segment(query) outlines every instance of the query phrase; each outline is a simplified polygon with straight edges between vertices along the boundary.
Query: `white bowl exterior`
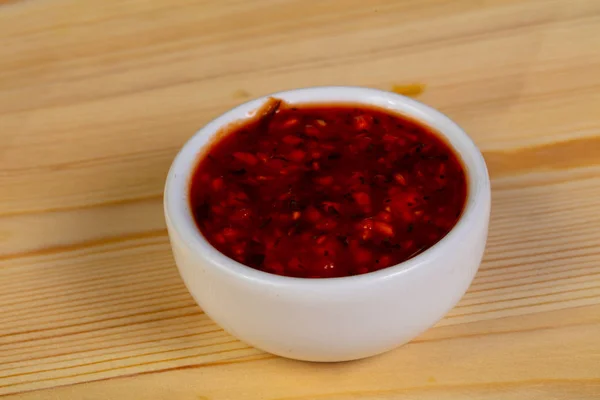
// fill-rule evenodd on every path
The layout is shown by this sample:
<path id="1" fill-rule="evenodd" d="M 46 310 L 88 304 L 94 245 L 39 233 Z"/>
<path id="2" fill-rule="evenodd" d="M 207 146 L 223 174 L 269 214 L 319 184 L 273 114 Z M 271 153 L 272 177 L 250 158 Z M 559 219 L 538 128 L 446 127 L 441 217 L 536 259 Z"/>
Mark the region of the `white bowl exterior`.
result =
<path id="1" fill-rule="evenodd" d="M 479 151 L 463 130 L 442 114 L 416 101 L 392 93 L 371 89 L 347 87 L 320 87 L 283 92 L 272 95 L 289 103 L 357 103 L 377 106 L 410 116 L 432 127 L 445 137 L 459 155 L 466 169 L 468 184 L 467 204 L 460 220 L 448 235 L 432 247 L 414 258 L 396 266 L 360 276 L 326 279 L 306 279 L 283 277 L 258 271 L 242 265 L 218 252 L 202 236 L 196 227 L 189 206 L 189 182 L 200 151 L 219 129 L 231 122 L 248 117 L 266 101 L 266 97 L 246 103 L 224 114 L 197 132 L 182 149 L 174 161 L 168 176 L 165 191 L 165 216 L 176 263 L 186 286 L 197 302 L 211 318 L 228 332 L 249 344 L 274 354 L 297 359 L 315 361 L 341 361 L 362 358 L 380 353 L 405 343 L 436 323 L 456 304 L 468 288 L 481 262 L 487 237 L 490 209 L 490 184 L 484 160 Z"/>

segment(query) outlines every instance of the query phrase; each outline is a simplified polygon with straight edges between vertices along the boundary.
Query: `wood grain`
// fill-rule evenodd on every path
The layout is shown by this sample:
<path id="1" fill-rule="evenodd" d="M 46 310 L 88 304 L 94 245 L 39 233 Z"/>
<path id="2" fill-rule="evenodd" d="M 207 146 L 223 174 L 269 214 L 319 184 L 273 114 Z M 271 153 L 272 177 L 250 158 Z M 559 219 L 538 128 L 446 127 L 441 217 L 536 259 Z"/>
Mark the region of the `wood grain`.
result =
<path id="1" fill-rule="evenodd" d="M 0 389 L 0 393 L 14 399 L 332 399 L 600 399 L 600 41 L 600 2 L 593 0 L 392 1 L 388 0 L 282 1 L 107 0 L 100 2 L 68 0 L 0 1 Z M 181 282 L 171 257 L 162 214 L 162 186 L 169 164 L 180 146 L 197 128 L 227 109 L 250 98 L 289 88 L 327 84 L 359 85 L 387 89 L 418 83 L 426 87 L 419 99 L 447 113 L 470 133 L 484 153 L 492 176 L 493 206 L 489 243 L 483 265 L 468 293 L 443 321 L 411 343 L 385 355 L 353 363 L 311 364 L 281 359 L 255 350 L 226 334 L 198 309 Z"/>

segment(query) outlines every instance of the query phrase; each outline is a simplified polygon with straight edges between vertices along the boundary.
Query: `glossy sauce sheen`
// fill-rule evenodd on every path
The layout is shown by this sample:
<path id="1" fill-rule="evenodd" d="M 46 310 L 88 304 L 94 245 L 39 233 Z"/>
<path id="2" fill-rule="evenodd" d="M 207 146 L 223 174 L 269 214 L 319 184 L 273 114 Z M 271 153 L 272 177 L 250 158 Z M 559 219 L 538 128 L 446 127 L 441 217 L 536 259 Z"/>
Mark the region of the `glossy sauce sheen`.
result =
<path id="1" fill-rule="evenodd" d="M 361 105 L 307 105 L 290 107 L 273 99 L 256 119 L 233 128 L 218 138 L 201 157 L 192 179 L 190 198 L 195 221 L 205 238 L 219 251 L 247 266 L 274 274 L 308 278 L 339 277 L 367 273 L 400 263 L 431 247 L 449 232 L 457 221 L 465 205 L 467 189 L 464 168 L 448 145 L 426 126 L 400 115 Z"/>

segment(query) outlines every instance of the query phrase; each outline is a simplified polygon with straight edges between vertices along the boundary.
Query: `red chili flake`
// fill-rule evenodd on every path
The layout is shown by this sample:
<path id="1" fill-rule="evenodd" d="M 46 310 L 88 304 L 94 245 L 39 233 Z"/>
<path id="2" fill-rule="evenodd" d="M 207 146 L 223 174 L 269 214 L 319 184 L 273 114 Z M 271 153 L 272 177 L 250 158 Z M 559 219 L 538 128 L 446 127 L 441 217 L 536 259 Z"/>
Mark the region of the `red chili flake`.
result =
<path id="1" fill-rule="evenodd" d="M 403 186 L 406 186 L 407 183 L 405 178 L 401 173 L 397 173 L 393 175 L 395 176 L 394 177 L 395 181 Z"/>
<path id="2" fill-rule="evenodd" d="M 223 235 L 219 233 L 215 233 L 212 238 L 216 244 L 222 245 L 225 243 L 225 239 Z"/>
<path id="3" fill-rule="evenodd" d="M 326 219 L 316 224 L 315 227 L 317 230 L 326 231 L 330 231 L 336 228 L 337 224 L 338 225 L 336 221 L 331 219 Z"/>
<path id="4" fill-rule="evenodd" d="M 299 122 L 297 118 L 290 118 L 281 125 L 285 128 L 289 128 L 295 125 Z"/>
<path id="5" fill-rule="evenodd" d="M 231 228 L 224 228 L 222 232 L 222 234 L 226 241 L 230 241 L 234 240 L 239 236 L 239 232 Z"/>
<path id="6" fill-rule="evenodd" d="M 365 114 L 357 116 L 354 119 L 354 126 L 357 131 L 364 131 L 370 128 L 373 120 L 373 117 L 370 115 Z"/>
<path id="7" fill-rule="evenodd" d="M 257 119 L 237 126 L 217 140 L 200 160 L 190 183 L 190 206 L 198 227 L 209 242 L 227 256 L 251 267 L 275 274 L 306 278 L 328 278 L 368 273 L 392 266 L 420 254 L 445 236 L 461 215 L 467 194 L 466 176 L 459 159 L 442 139 L 428 127 L 402 116 L 377 108 L 343 105 L 312 105 L 288 107 L 284 102 L 273 99 L 257 114 Z"/>
<path id="8" fill-rule="evenodd" d="M 362 206 L 370 205 L 372 203 L 368 194 L 363 192 L 357 192 L 359 193 L 354 193 L 353 196 L 354 199 L 357 203 L 358 204 Z"/>
<path id="9" fill-rule="evenodd" d="M 363 274 L 370 272 L 370 270 L 366 267 L 358 267 L 356 270 L 356 275 Z"/>
<path id="10" fill-rule="evenodd" d="M 258 160 L 256 156 L 252 154 L 245 152 L 234 152 L 233 154 L 234 158 L 235 158 L 251 166 L 257 165 L 258 161 Z"/>
<path id="11" fill-rule="evenodd" d="M 252 214 L 252 210 L 248 208 L 240 208 L 235 211 L 231 214 L 230 218 L 232 222 L 238 225 L 248 225 L 251 221 Z"/>
<path id="12" fill-rule="evenodd" d="M 331 185 L 334 181 L 333 177 L 331 176 L 323 176 L 315 178 L 315 182 L 319 184 L 320 185 L 327 186 Z"/>
<path id="13" fill-rule="evenodd" d="M 219 215 L 224 214 L 225 210 L 225 208 L 219 205 L 214 205 L 210 207 L 212 214 Z"/>
<path id="14" fill-rule="evenodd" d="M 304 131 L 306 135 L 311 136 L 319 136 L 321 132 L 321 131 L 318 127 L 311 125 L 306 125 Z"/>
<path id="15" fill-rule="evenodd" d="M 224 186 L 224 181 L 222 177 L 217 177 L 219 178 L 215 178 L 212 182 L 212 189 L 215 191 L 220 191 Z"/>
<path id="16" fill-rule="evenodd" d="M 306 271 L 299 259 L 298 257 L 292 257 L 288 262 L 287 268 L 286 272 L 288 272 L 288 275 L 301 277 L 305 275 Z"/>
<path id="17" fill-rule="evenodd" d="M 286 164 L 284 160 L 276 158 L 272 158 L 268 160 L 267 165 L 269 171 L 274 172 L 283 169 Z"/>
<path id="18" fill-rule="evenodd" d="M 299 162 L 303 161 L 306 155 L 306 152 L 301 150 L 295 149 L 297 150 L 294 150 L 288 154 L 288 159 L 294 162 Z"/>
<path id="19" fill-rule="evenodd" d="M 265 263 L 265 271 L 273 273 L 279 275 L 284 275 L 285 273 L 285 269 L 281 263 L 277 261 L 271 261 L 273 262 Z"/>
<path id="20" fill-rule="evenodd" d="M 392 257 L 388 255 L 381 255 L 376 261 L 375 269 L 380 269 L 388 267 L 392 265 Z"/>
<path id="21" fill-rule="evenodd" d="M 352 255 L 357 264 L 367 264 L 372 262 L 373 258 L 373 253 L 367 249 L 362 247 L 355 247 L 351 249 L 351 251 Z"/>
<path id="22" fill-rule="evenodd" d="M 382 142 L 387 143 L 396 143 L 397 141 L 397 137 L 394 136 L 389 134 L 384 134 L 382 138 Z"/>
<path id="23" fill-rule="evenodd" d="M 359 233 L 361 239 L 365 241 L 370 239 L 372 236 L 372 232 L 374 224 L 373 225 L 373 220 L 369 218 L 367 218 L 359 223 L 358 225 L 358 229 Z"/>
<path id="24" fill-rule="evenodd" d="M 376 216 L 377 219 L 381 221 L 388 222 L 386 223 L 392 222 L 392 214 L 386 211 L 380 211 Z"/>
<path id="25" fill-rule="evenodd" d="M 315 208 L 315 207 L 312 206 L 308 207 L 304 213 L 305 218 L 310 222 L 314 224 L 323 218 L 322 214 Z"/>
<path id="26" fill-rule="evenodd" d="M 300 137 L 293 135 L 288 135 L 282 138 L 282 142 L 288 144 L 292 145 L 296 145 L 302 143 L 303 141 Z"/>
<path id="27" fill-rule="evenodd" d="M 388 237 L 393 237 L 394 235 L 394 231 L 392 226 L 388 223 L 380 221 L 374 221 L 373 224 L 373 229 L 382 235 Z"/>

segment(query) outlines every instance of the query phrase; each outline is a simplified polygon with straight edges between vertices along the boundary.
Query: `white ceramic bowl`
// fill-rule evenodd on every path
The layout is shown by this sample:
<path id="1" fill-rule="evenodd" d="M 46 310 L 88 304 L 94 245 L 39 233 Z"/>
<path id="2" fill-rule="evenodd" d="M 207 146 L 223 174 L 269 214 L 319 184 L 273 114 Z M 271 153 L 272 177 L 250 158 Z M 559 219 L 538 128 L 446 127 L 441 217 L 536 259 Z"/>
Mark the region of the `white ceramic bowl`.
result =
<path id="1" fill-rule="evenodd" d="M 441 113 L 417 101 L 392 93 L 373 89 L 350 87 L 317 87 L 287 91 L 270 95 L 292 104 L 317 103 L 356 103 L 376 106 L 410 116 L 437 130 L 451 145 L 461 158 L 467 174 L 468 192 L 465 210 L 457 224 L 441 241 L 417 256 L 398 265 L 363 275 L 324 279 L 308 279 L 277 276 L 247 267 L 229 258 L 212 247 L 197 229 L 191 213 L 188 196 L 190 179 L 201 151 L 221 128 L 235 121 L 249 117 L 264 104 L 268 96 L 240 105 L 217 118 L 198 131 L 184 146 L 176 157 L 169 172 L 164 193 L 164 208 L 168 230 L 177 266 L 189 291 L 208 316 L 227 331 L 246 343 L 271 353 L 290 358 L 314 361 L 340 361 L 358 359 L 384 352 L 407 342 L 435 324 L 458 302 L 469 286 L 481 262 L 487 237 L 490 208 L 490 184 L 485 162 L 479 150 L 461 128 Z"/>

